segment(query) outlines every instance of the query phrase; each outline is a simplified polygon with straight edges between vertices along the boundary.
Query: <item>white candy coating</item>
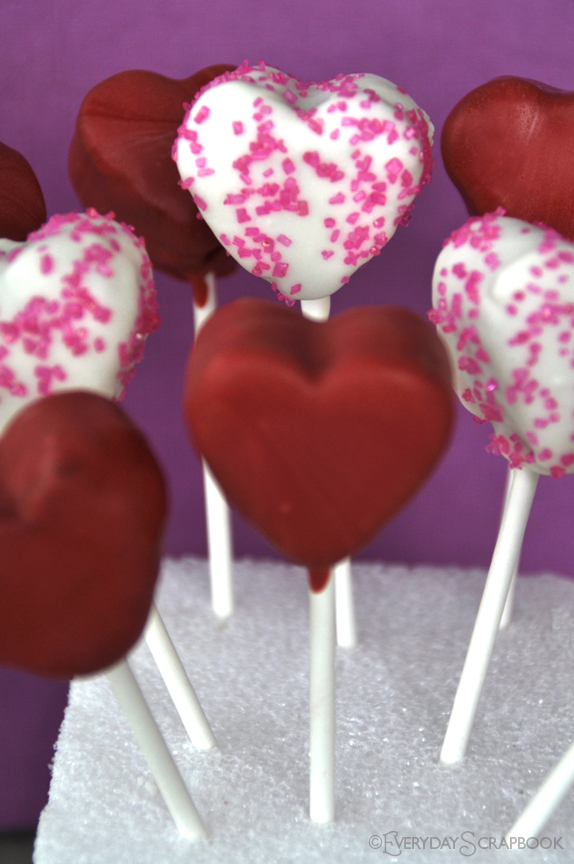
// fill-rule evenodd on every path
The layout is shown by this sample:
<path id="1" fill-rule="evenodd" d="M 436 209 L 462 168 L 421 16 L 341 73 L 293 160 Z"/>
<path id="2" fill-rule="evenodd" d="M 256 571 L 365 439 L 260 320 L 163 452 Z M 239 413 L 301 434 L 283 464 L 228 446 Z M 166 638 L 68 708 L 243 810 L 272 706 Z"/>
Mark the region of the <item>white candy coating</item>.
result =
<path id="1" fill-rule="evenodd" d="M 57 391 L 76 389 L 91 390 L 109 398 L 120 399 L 142 354 L 145 339 L 159 324 L 150 263 L 143 244 L 128 227 L 92 211 L 54 216 L 23 243 L 0 239 L 0 432 L 13 415 L 30 401 Z"/>
<path id="2" fill-rule="evenodd" d="M 255 67 L 244 65 L 210 83 L 189 109 L 172 151 L 185 188 L 189 189 L 202 215 L 226 249 L 245 269 L 268 280 L 287 302 L 326 297 L 348 282 L 355 270 L 378 253 L 400 225 L 407 223 L 415 196 L 430 178 L 433 128 L 427 116 L 406 93 L 379 76 L 367 74 L 340 75 L 327 82 L 305 83 L 261 62 Z"/>
<path id="3" fill-rule="evenodd" d="M 469 221 L 449 238 L 436 262 L 433 280 L 433 310 L 430 314 L 452 359 L 456 392 L 467 409 L 483 422 L 490 421 L 495 429 L 489 449 L 506 457 L 514 468 L 526 464 L 536 472 L 559 477 L 574 470 L 574 244 L 552 230 L 504 216 L 502 210 Z"/>

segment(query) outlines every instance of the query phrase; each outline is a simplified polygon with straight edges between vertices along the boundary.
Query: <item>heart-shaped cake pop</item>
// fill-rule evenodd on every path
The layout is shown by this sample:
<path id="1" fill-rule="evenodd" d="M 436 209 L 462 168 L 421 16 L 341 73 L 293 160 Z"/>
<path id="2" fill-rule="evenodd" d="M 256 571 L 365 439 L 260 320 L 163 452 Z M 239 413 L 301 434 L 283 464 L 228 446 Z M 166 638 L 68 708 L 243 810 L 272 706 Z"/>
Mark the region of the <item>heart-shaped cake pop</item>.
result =
<path id="1" fill-rule="evenodd" d="M 117 406 L 102 397 L 84 391 L 50 396 L 30 404 L 13 420 L 0 439 L 0 546 L 2 561 L 0 576 L 0 606 L 3 612 L 0 633 L 0 662 L 39 674 L 62 677 L 93 672 L 106 667 L 123 657 L 139 637 L 146 621 L 159 568 L 161 539 L 166 516 L 166 496 L 161 472 L 142 434 Z"/>
<path id="2" fill-rule="evenodd" d="M 213 235 L 208 225 L 198 217 L 198 210 L 188 194 L 180 188 L 178 172 L 171 158 L 172 144 L 185 112 L 184 103 L 190 103 L 197 92 L 213 78 L 235 67 L 222 64 L 208 67 L 183 80 L 174 80 L 153 72 L 138 70 L 121 72 L 99 83 L 85 97 L 80 108 L 69 153 L 69 172 L 72 183 L 84 207 L 93 207 L 101 213 L 113 211 L 119 219 L 133 226 L 137 235 L 145 238 L 147 249 L 154 267 L 178 279 L 189 281 L 195 276 L 210 271 L 222 276 L 235 269 L 235 264 Z"/>
<path id="3" fill-rule="evenodd" d="M 145 339 L 159 324 L 151 267 L 142 241 L 126 226 L 91 211 L 86 214 L 74 213 L 53 217 L 24 243 L 0 239 L 0 430 L 11 416 L 30 400 L 63 389 L 90 389 L 112 398 L 120 398 L 134 371 L 135 364 L 142 358 Z"/>
<path id="4" fill-rule="evenodd" d="M 552 227 L 568 238 L 574 239 L 574 94 L 537 82 L 515 77 L 500 77 L 485 84 L 468 93 L 453 109 L 445 122 L 441 139 L 441 150 L 447 172 L 460 192 L 471 215 L 482 215 L 502 206 L 508 215 L 533 223 L 540 222 Z"/>
<path id="5" fill-rule="evenodd" d="M 481 421 L 490 421 L 494 428 L 490 449 L 506 456 L 513 468 L 525 464 L 535 471 L 557 477 L 574 472 L 574 245 L 554 231 L 505 216 L 499 211 L 468 222 L 451 236 L 437 259 L 433 281 L 433 310 L 430 314 L 452 358 L 455 371 L 455 388 L 463 404 Z"/>
<path id="6" fill-rule="evenodd" d="M 0 237 L 16 241 L 24 241 L 31 232 L 37 230 L 46 220 L 46 209 L 43 195 L 37 179 L 27 160 L 19 152 L 0 142 Z"/>
<path id="7" fill-rule="evenodd" d="M 355 270 L 379 252 L 401 223 L 406 223 L 416 194 L 430 178 L 432 130 L 428 117 L 405 92 L 380 76 L 365 74 L 341 75 L 321 83 L 304 82 L 260 62 L 256 68 L 246 64 L 210 82 L 188 110 L 173 151 L 183 182 L 221 243 L 251 273 L 267 279 L 283 298 L 294 301 L 327 297 L 346 283 Z"/>
<path id="8" fill-rule="evenodd" d="M 357 307 L 327 322 L 310 321 L 281 305 L 248 298 L 223 306 L 202 329 L 188 363 L 183 407 L 190 435 L 232 504 L 276 547 L 294 561 L 314 570 L 323 570 L 362 547 L 399 510 L 432 470 L 446 444 L 452 420 L 452 388 L 447 355 L 432 328 L 409 310 L 387 307 Z"/>

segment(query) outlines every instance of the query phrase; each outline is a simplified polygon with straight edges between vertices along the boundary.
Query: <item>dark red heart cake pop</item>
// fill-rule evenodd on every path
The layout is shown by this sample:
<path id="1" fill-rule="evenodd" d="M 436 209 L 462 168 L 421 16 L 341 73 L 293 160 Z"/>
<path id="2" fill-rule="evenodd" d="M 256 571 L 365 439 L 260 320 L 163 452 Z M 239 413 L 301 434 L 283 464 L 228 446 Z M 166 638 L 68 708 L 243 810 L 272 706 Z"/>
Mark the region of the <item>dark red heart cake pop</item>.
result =
<path id="1" fill-rule="evenodd" d="M 120 659 L 132 647 L 145 625 L 159 568 L 161 539 L 166 515 L 166 495 L 161 472 L 142 434 L 115 404 L 90 392 L 67 392 L 35 401 L 16 416 L 0 440 L 0 606 L 3 615 L 0 630 L 0 662 L 39 674 L 66 677 L 97 671 Z"/>
<path id="2" fill-rule="evenodd" d="M 409 310 L 387 307 L 354 308 L 324 323 L 313 322 L 278 304 L 246 298 L 222 307 L 201 331 L 188 363 L 183 407 L 190 435 L 232 504 L 276 547 L 290 559 L 309 568 L 314 589 L 319 591 L 327 578 L 326 569 L 363 546 L 403 506 L 433 469 L 448 440 L 453 412 L 450 372 L 447 356 L 432 327 Z"/>
<path id="3" fill-rule="evenodd" d="M 499 77 L 469 92 L 453 109 L 446 120 L 441 137 L 441 150 L 447 172 L 460 192 L 471 215 L 484 215 L 502 205 L 508 215 L 533 223 L 541 222 L 574 240 L 574 94 L 533 81 L 515 77 Z"/>
<path id="4" fill-rule="evenodd" d="M 29 233 L 39 229 L 47 218 L 44 198 L 38 181 L 28 162 L 20 153 L 0 142 L 0 237 L 19 242 L 25 241 Z"/>
<path id="5" fill-rule="evenodd" d="M 223 72 L 234 70 L 234 66 L 221 64 L 208 67 L 183 80 L 174 80 L 153 72 L 138 70 L 121 72 L 99 83 L 85 97 L 80 108 L 69 153 L 69 172 L 72 183 L 84 207 L 93 207 L 102 214 L 112 210 L 117 218 L 133 226 L 137 235 L 145 237 L 147 250 L 154 267 L 177 279 L 189 281 L 209 271 L 221 276 L 232 272 L 236 266 L 205 222 L 198 217 L 199 212 L 188 192 L 180 187 L 178 170 L 171 157 L 172 146 L 185 113 L 183 105 L 192 101 L 197 91 Z"/>

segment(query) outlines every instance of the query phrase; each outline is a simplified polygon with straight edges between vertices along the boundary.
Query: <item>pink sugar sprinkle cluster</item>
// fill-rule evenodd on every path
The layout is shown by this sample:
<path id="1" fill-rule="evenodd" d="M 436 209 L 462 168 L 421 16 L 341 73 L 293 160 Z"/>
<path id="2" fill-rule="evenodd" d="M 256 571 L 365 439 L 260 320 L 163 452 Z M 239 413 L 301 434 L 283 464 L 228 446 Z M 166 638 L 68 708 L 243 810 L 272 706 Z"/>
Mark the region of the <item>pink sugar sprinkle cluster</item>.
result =
<path id="1" fill-rule="evenodd" d="M 118 379 L 124 389 L 133 375 L 135 365 L 142 358 L 145 339 L 160 323 L 151 266 L 142 241 L 137 239 L 130 227 L 113 220 L 113 213 L 103 217 L 91 209 L 85 214 L 72 213 L 54 216 L 40 229 L 29 236 L 28 241 L 6 257 L 11 264 L 26 247 L 35 247 L 38 255 L 37 292 L 12 318 L 0 320 L 0 388 L 6 389 L 14 396 L 29 396 L 29 388 L 18 379 L 16 368 L 11 367 L 11 354 L 16 347 L 41 361 L 34 369 L 38 395 L 49 395 L 55 384 L 69 379 L 69 369 L 59 363 L 50 364 L 51 351 L 62 344 L 69 352 L 70 362 L 93 351 L 95 356 L 107 349 L 105 338 L 91 336 L 90 321 L 105 327 L 113 321 L 113 310 L 98 302 L 88 286 L 93 275 L 112 281 L 115 275 L 114 267 L 116 259 L 123 254 L 118 238 L 124 235 L 140 253 L 138 316 L 129 340 L 118 347 Z M 78 247 L 77 256 L 67 259 L 54 242 L 66 234 Z"/>

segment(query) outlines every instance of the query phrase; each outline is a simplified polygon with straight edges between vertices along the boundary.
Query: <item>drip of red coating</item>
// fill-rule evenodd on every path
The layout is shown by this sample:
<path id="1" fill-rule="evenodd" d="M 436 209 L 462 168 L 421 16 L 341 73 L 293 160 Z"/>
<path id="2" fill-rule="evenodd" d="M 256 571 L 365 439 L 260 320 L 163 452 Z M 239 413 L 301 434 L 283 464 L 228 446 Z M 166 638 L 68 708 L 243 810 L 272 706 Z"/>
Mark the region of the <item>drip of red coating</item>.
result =
<path id="1" fill-rule="evenodd" d="M 308 568 L 308 576 L 310 588 L 314 593 L 320 593 L 326 586 L 329 580 L 331 572 L 330 568 L 322 568 L 318 569 L 312 568 Z"/>
<path id="2" fill-rule="evenodd" d="M 192 278 L 191 283 L 192 287 L 193 299 L 195 306 L 202 309 L 207 304 L 209 290 L 204 274 L 195 274 Z"/>

